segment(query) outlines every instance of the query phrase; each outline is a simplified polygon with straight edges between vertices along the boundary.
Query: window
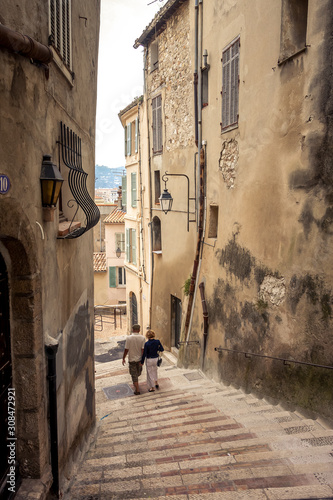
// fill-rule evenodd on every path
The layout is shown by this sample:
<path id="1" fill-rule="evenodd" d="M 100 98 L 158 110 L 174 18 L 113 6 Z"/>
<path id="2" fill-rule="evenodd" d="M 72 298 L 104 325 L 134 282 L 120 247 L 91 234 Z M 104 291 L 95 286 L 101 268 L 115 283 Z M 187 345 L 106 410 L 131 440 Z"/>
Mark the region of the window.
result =
<path id="1" fill-rule="evenodd" d="M 154 175 L 155 193 L 155 204 L 159 204 L 160 203 L 159 198 L 161 196 L 160 177 L 160 171 L 158 170 L 156 171 L 154 171 Z"/>
<path id="2" fill-rule="evenodd" d="M 71 0 L 49 0 L 50 31 L 49 40 L 49 44 L 53 46 L 67 68 L 71 69 L 72 65 L 71 54 Z"/>
<path id="3" fill-rule="evenodd" d="M 125 286 L 126 284 L 126 271 L 124 267 L 118 267 L 118 286 Z"/>
<path id="4" fill-rule="evenodd" d="M 139 128 L 139 122 L 138 118 L 136 118 L 135 123 L 135 153 L 139 152 L 138 151 L 138 144 Z"/>
<path id="5" fill-rule="evenodd" d="M 161 240 L 161 224 L 160 220 L 156 215 L 153 219 L 152 223 L 153 241 L 153 251 L 156 252 L 160 252 L 162 251 Z"/>
<path id="6" fill-rule="evenodd" d="M 220 208 L 216 205 L 210 205 L 209 221 L 208 238 L 217 238 L 218 224 L 218 210 Z"/>
<path id="7" fill-rule="evenodd" d="M 127 203 L 127 179 L 126 175 L 124 176 L 122 176 L 122 206 L 124 211 L 126 211 Z"/>
<path id="8" fill-rule="evenodd" d="M 124 267 L 118 267 L 110 266 L 109 269 L 109 288 L 125 287 L 126 283 L 126 272 Z"/>
<path id="9" fill-rule="evenodd" d="M 160 95 L 153 99 L 152 100 L 153 135 L 153 152 L 154 154 L 162 152 L 162 99 Z"/>
<path id="10" fill-rule="evenodd" d="M 240 40 L 239 37 L 234 41 L 223 51 L 222 58 L 222 132 L 229 130 L 238 126 L 238 113 L 239 91 L 239 54 Z"/>
<path id="11" fill-rule="evenodd" d="M 137 261 L 136 258 L 136 231 L 137 230 L 128 228 L 127 230 L 126 228 L 126 241 L 125 239 L 126 247 L 126 261 L 135 265 L 136 265 Z"/>
<path id="12" fill-rule="evenodd" d="M 306 48 L 307 17 L 308 15 L 308 0 L 282 0 L 281 27 L 280 50 L 280 55 L 278 63 L 280 64 Z"/>
<path id="13" fill-rule="evenodd" d="M 208 70 L 207 68 L 203 68 L 202 73 L 202 108 L 208 106 Z"/>
<path id="14" fill-rule="evenodd" d="M 131 156 L 132 152 L 132 124 L 130 123 L 126 125 L 124 129 L 125 135 L 125 156 Z"/>
<path id="15" fill-rule="evenodd" d="M 158 49 L 158 43 L 159 42 L 155 41 L 151 43 L 150 50 L 150 70 L 151 72 L 158 68 L 158 56 L 159 58 Z"/>
<path id="16" fill-rule="evenodd" d="M 137 207 L 137 174 L 135 173 L 131 173 L 131 205 L 133 208 Z"/>
<path id="17" fill-rule="evenodd" d="M 119 248 L 120 248 L 121 252 L 125 252 L 125 234 L 123 233 L 115 233 L 115 251 Z"/>

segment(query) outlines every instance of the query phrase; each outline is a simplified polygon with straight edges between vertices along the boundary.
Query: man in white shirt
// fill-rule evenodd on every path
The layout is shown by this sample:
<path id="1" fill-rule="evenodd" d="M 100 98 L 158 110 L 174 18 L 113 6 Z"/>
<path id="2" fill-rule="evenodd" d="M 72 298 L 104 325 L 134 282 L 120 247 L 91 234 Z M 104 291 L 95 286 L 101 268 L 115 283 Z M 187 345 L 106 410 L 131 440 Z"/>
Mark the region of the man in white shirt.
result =
<path id="1" fill-rule="evenodd" d="M 144 349 L 145 339 L 140 333 L 140 325 L 133 325 L 132 330 L 132 334 L 126 338 L 125 347 L 123 355 L 122 364 L 125 365 L 125 359 L 128 353 L 129 370 L 135 389 L 134 394 L 139 396 L 140 392 L 139 387 L 138 378 L 141 374 L 142 370 L 141 360 L 143 353 Z"/>

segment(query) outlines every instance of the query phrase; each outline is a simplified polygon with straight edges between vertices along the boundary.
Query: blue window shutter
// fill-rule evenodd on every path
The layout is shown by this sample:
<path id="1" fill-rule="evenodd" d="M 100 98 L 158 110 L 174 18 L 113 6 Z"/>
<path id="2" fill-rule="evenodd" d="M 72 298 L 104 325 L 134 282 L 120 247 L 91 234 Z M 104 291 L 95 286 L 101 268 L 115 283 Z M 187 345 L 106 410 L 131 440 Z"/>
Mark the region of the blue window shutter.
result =
<path id="1" fill-rule="evenodd" d="M 126 251 L 126 261 L 129 262 L 130 262 L 130 229 L 126 229 L 125 237 Z"/>
<path id="2" fill-rule="evenodd" d="M 123 208 L 126 212 L 127 200 L 127 176 L 122 176 L 122 202 Z"/>
<path id="3" fill-rule="evenodd" d="M 138 151 L 138 138 L 139 126 L 139 122 L 138 118 L 136 118 L 135 125 L 135 153 L 139 152 Z"/>
<path id="4" fill-rule="evenodd" d="M 109 287 L 111 288 L 115 288 L 117 286 L 116 283 L 116 267 L 109 267 Z"/>
<path id="5" fill-rule="evenodd" d="M 136 253 L 136 230 L 134 229 L 132 229 L 132 239 L 132 262 L 135 266 L 137 264 Z"/>
<path id="6" fill-rule="evenodd" d="M 136 180 L 137 178 L 137 174 L 135 173 L 131 173 L 131 205 L 132 207 L 136 207 L 137 205 L 137 184 Z"/>

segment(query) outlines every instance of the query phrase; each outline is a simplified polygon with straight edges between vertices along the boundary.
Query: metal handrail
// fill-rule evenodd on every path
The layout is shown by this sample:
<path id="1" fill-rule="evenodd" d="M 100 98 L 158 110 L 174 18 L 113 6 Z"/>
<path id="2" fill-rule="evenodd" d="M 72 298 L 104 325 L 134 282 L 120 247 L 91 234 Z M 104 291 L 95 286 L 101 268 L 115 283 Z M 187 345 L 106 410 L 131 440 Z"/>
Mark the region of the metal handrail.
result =
<path id="1" fill-rule="evenodd" d="M 200 345 L 200 341 L 186 341 L 180 342 L 181 341 L 177 342 L 177 346 L 180 347 L 178 346 L 182 345 L 196 344 Z"/>
<path id="2" fill-rule="evenodd" d="M 226 351 L 229 352 L 233 353 L 244 354 L 246 358 L 250 358 L 251 356 L 283 361 L 284 365 L 289 365 L 289 363 L 292 363 L 304 365 L 316 367 L 320 368 L 333 369 L 333 366 L 329 366 L 312 363 L 301 361 L 288 359 L 260 354 L 248 352 L 225 348 L 219 347 L 215 347 L 214 350 L 218 352 Z"/>

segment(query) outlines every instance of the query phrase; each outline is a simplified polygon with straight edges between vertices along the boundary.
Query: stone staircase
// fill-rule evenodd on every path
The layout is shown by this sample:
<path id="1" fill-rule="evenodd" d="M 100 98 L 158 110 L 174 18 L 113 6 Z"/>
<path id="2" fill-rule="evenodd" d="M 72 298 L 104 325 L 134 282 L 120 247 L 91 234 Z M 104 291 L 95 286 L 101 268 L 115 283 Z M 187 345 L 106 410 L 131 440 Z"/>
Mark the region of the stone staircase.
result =
<path id="1" fill-rule="evenodd" d="M 238 499 L 333 499 L 333 431 L 321 421 L 309 419 L 297 412 L 287 411 L 279 405 L 275 406 L 239 390 L 208 380 L 199 371 L 179 369 L 173 366 L 169 356 L 159 370 L 160 390 L 152 394 L 146 391 L 145 384 L 141 383 L 141 395 L 108 400 L 104 389 L 109 386 L 121 387 L 122 382 L 130 383 L 127 368 L 123 368 L 119 360 L 102 367 L 97 373 L 96 382 L 99 425 L 95 442 L 71 482 L 71 487 L 63 498 L 72 500 L 123 499 L 193 500 Z"/>

